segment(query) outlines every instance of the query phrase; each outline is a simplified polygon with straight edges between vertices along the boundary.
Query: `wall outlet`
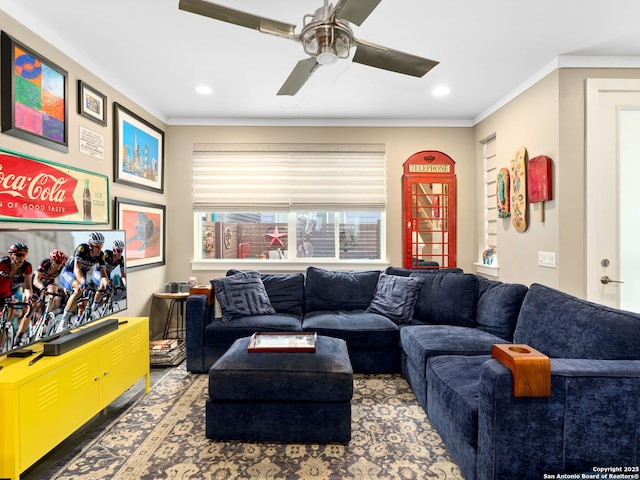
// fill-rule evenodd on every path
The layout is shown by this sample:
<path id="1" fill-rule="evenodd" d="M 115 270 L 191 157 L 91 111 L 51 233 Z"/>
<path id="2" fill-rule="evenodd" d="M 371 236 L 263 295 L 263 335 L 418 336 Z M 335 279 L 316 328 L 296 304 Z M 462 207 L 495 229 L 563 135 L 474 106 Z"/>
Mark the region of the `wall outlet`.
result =
<path id="1" fill-rule="evenodd" d="M 556 268 L 556 252 L 538 252 L 538 265 L 543 267 L 552 268 Z"/>

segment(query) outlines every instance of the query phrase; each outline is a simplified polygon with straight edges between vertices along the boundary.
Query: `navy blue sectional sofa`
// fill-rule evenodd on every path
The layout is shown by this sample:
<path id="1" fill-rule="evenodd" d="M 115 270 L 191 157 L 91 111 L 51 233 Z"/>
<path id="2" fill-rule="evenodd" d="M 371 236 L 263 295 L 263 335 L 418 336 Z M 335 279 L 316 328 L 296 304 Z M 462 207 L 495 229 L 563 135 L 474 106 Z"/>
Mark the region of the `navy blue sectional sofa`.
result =
<path id="1" fill-rule="evenodd" d="M 355 272 L 329 271 L 309 266 L 305 274 L 252 274 L 262 281 L 271 313 L 230 317 L 221 313 L 207 295 L 192 295 L 186 300 L 187 370 L 203 374 L 239 338 L 261 331 L 308 331 L 345 340 L 354 372 L 403 374 L 467 480 L 540 479 L 545 474 L 592 472 L 593 467 L 640 465 L 640 315 L 593 304 L 542 285 L 525 286 L 494 281 L 458 270 L 409 270 L 391 267 L 384 271 Z M 527 344 L 551 358 L 552 386 L 550 398 L 514 398 L 511 371 L 490 356 L 492 344 L 513 343 Z M 416 292 L 414 298 L 397 298 L 399 289 Z M 397 305 L 413 302 L 412 312 L 394 309 Z M 237 277 L 241 272 L 229 271 L 229 277 Z M 221 289 L 220 278 L 211 281 Z"/>

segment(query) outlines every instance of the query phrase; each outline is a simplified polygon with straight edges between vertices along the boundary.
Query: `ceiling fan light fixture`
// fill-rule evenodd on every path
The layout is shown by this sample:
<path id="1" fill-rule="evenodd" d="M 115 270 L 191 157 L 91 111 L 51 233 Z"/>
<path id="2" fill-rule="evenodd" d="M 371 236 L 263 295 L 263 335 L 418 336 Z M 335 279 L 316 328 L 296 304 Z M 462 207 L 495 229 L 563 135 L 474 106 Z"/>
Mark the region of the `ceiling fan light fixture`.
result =
<path id="1" fill-rule="evenodd" d="M 340 58 L 348 58 L 351 45 L 352 36 L 350 30 L 339 25 L 311 24 L 305 26 L 300 38 L 305 52 L 309 55 L 316 58 L 319 63 L 325 65 L 334 63 Z"/>
<path id="2" fill-rule="evenodd" d="M 328 65 L 336 63 L 338 58 L 336 54 L 332 51 L 326 51 L 319 53 L 316 57 L 317 62 L 322 65 Z"/>

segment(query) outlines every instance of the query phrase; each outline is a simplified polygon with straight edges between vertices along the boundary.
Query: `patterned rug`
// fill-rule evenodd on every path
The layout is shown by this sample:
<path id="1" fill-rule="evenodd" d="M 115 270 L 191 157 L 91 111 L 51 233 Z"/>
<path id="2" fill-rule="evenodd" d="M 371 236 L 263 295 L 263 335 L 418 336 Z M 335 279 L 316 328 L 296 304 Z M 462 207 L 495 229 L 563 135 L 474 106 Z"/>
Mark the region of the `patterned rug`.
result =
<path id="1" fill-rule="evenodd" d="M 300 444 L 217 442 L 207 440 L 204 434 L 207 375 L 188 374 L 182 365 L 171 369 L 153 387 L 149 395 L 143 395 L 50 478 L 58 480 L 101 479 L 131 480 L 182 479 L 224 480 L 237 479 L 268 480 L 331 480 L 354 479 L 362 480 L 423 479 L 462 480 L 460 472 L 405 381 L 400 375 L 354 375 L 354 396 L 352 402 L 352 440 L 347 444 Z"/>

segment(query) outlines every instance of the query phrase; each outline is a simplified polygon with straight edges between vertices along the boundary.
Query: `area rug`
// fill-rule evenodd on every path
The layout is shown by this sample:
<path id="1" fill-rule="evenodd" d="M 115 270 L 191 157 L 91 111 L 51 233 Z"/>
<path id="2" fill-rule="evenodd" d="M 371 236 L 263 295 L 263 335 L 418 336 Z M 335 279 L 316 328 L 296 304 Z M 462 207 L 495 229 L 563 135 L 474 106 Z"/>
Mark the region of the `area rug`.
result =
<path id="1" fill-rule="evenodd" d="M 263 480 L 331 480 L 354 479 L 362 480 L 423 479 L 462 480 L 462 476 L 404 379 L 396 374 L 354 375 L 354 395 L 352 403 L 352 440 L 347 444 L 303 444 L 216 442 L 205 439 L 205 405 L 208 375 L 189 374 L 182 365 L 171 369 L 153 387 L 149 394 L 140 396 L 125 412 L 111 423 L 95 438 L 50 477 L 55 480 L 104 479 L 128 480 L 187 479 L 221 480 L 240 479 Z"/>

